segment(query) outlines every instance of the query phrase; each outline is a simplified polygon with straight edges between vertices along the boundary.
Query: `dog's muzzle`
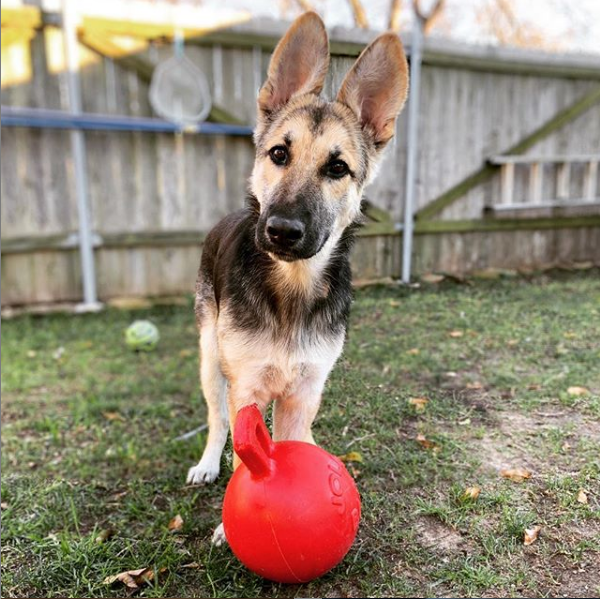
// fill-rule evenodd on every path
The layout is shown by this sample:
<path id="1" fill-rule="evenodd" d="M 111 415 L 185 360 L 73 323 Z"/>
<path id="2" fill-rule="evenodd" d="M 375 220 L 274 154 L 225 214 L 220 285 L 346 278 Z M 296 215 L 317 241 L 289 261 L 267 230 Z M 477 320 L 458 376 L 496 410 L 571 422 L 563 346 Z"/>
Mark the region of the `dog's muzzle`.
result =
<path id="1" fill-rule="evenodd" d="M 266 223 L 266 234 L 270 243 L 276 248 L 286 251 L 290 250 L 300 245 L 304 236 L 305 226 L 300 220 L 284 218 L 279 216 L 270 216 Z"/>

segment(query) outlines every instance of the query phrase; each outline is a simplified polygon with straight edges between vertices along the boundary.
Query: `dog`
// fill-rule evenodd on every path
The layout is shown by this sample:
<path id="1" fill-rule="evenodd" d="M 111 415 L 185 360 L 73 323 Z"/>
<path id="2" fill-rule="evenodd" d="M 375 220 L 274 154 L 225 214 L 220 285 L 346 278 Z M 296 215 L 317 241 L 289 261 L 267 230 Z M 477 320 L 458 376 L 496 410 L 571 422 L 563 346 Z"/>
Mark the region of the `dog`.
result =
<path id="1" fill-rule="evenodd" d="M 335 101 L 329 102 L 319 98 L 329 66 L 329 46 L 325 25 L 316 13 L 308 11 L 295 20 L 272 54 L 267 79 L 258 94 L 258 117 L 254 135 L 256 158 L 250 179 L 247 207 L 226 217 L 211 230 L 205 241 L 196 285 L 195 310 L 200 337 L 200 379 L 208 407 L 208 439 L 202 458 L 187 474 L 188 484 L 212 483 L 219 474 L 221 454 L 240 408 L 256 403 L 262 412 L 273 402 L 273 440 L 298 440 L 314 443 L 311 427 L 319 408 L 326 379 L 343 349 L 352 296 L 349 254 L 357 227 L 362 222 L 361 201 L 364 187 L 372 179 L 383 150 L 395 133 L 396 120 L 408 93 L 407 62 L 398 36 L 388 32 L 377 37 L 361 54 L 344 80 Z M 216 545 L 226 541 L 221 524 L 212 536 Z M 240 464 L 239 458 L 234 454 L 234 469 Z"/>

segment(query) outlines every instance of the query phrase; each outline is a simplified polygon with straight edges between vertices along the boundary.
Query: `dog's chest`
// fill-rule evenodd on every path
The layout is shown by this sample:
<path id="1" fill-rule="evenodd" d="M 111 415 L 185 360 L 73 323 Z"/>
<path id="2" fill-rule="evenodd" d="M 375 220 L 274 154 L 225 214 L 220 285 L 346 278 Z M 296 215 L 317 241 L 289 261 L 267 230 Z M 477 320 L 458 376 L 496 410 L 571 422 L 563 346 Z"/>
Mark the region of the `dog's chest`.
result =
<path id="1" fill-rule="evenodd" d="M 229 326 L 219 327 L 219 342 L 220 362 L 230 383 L 266 402 L 296 394 L 302 389 L 324 381 L 341 352 L 344 339 L 344 333 L 328 336 L 298 335 L 296 339 L 281 340 L 268 333 L 252 333 L 236 330 Z"/>

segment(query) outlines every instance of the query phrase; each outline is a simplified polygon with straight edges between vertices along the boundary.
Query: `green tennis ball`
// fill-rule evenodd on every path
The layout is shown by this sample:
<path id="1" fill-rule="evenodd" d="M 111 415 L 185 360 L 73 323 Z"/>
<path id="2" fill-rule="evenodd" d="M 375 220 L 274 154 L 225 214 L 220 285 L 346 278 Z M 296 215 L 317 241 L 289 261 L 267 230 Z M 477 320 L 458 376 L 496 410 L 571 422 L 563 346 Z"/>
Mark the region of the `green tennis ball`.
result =
<path id="1" fill-rule="evenodd" d="M 160 337 L 157 327 L 149 321 L 145 320 L 139 320 L 132 323 L 125 331 L 125 340 L 128 347 L 133 350 L 138 351 L 151 351 L 155 349 Z"/>

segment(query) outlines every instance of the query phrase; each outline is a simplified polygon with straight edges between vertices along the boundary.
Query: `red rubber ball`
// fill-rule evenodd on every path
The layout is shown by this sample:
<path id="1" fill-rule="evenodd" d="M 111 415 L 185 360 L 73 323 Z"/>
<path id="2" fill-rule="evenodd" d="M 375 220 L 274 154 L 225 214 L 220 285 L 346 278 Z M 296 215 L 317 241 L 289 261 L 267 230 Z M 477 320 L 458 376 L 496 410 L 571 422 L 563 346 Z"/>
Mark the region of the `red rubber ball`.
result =
<path id="1" fill-rule="evenodd" d="M 225 534 L 232 551 L 246 567 L 263 577 L 277 582 L 290 583 L 303 583 L 323 575 L 343 559 L 355 539 L 360 518 L 360 498 L 354 482 L 341 461 L 324 450 L 311 444 L 295 441 L 272 442 L 257 406 L 248 406 L 239 412 L 234 433 L 234 447 L 243 463 L 237 468 L 228 485 L 224 499 L 223 520 Z"/>

